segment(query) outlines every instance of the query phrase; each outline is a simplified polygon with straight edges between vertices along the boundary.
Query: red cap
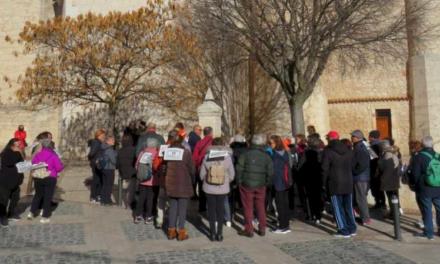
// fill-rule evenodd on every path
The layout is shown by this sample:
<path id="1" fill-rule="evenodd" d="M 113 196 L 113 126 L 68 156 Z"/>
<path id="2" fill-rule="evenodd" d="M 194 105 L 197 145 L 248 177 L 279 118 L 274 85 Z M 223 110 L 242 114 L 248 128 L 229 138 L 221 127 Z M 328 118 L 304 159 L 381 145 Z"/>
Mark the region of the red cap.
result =
<path id="1" fill-rule="evenodd" d="M 330 131 L 327 135 L 327 138 L 330 140 L 338 140 L 340 137 L 338 132 L 333 130 L 334 131 Z"/>

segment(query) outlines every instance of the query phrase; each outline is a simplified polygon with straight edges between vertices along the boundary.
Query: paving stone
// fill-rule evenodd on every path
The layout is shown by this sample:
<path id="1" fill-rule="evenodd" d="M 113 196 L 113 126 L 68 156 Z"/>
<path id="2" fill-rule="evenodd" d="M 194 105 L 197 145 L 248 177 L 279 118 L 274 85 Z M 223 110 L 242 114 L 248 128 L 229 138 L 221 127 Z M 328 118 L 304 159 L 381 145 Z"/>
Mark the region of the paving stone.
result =
<path id="1" fill-rule="evenodd" d="M 52 207 L 53 212 L 52 213 L 52 214 L 57 216 L 72 215 L 83 215 L 83 212 L 84 213 L 82 204 L 78 203 L 70 202 L 60 202 L 56 207 Z M 17 211 L 26 215 L 30 210 L 30 206 L 31 202 L 29 201 L 25 201 L 27 202 L 20 202 L 17 207 Z"/>
<path id="2" fill-rule="evenodd" d="M 178 264 L 249 264 L 256 263 L 243 253 L 235 249 L 223 248 L 218 248 L 216 249 L 208 249 L 196 250 L 178 251 L 164 252 L 148 253 L 137 256 L 136 261 L 137 264 L 170 264 L 168 263 Z"/>
<path id="3" fill-rule="evenodd" d="M 147 225 L 142 223 L 135 224 L 131 221 L 125 221 L 120 223 L 124 234 L 128 240 L 133 241 L 159 240 L 163 240 L 167 239 L 166 235 L 165 230 L 155 228 L 154 225 L 150 224 Z M 187 230 L 188 234 L 190 238 L 204 236 L 202 232 L 198 230 L 195 226 L 188 222 L 187 221 L 185 226 Z"/>
<path id="4" fill-rule="evenodd" d="M 336 264 L 379 264 L 413 264 L 414 262 L 363 241 L 359 241 L 340 239 L 312 241 L 297 243 L 291 243 L 277 244 L 276 246 L 286 253 L 304 264 L 325 264 L 329 263 Z"/>
<path id="5" fill-rule="evenodd" d="M 0 229 L 0 248 L 12 248 L 35 247 L 57 246 L 72 245 L 80 245 L 85 244 L 84 228 L 84 224 L 35 224 L 31 225 L 16 225 Z"/>
<path id="6" fill-rule="evenodd" d="M 89 251 L 87 252 L 63 252 L 51 253 L 47 254 L 43 253 L 28 252 L 22 253 L 11 254 L 3 256 L 0 255 L 0 263 L 5 264 L 25 264 L 34 263 L 57 264 L 70 264 L 68 263 L 77 264 L 107 264 L 111 263 L 111 259 L 109 253 L 106 251 Z"/>

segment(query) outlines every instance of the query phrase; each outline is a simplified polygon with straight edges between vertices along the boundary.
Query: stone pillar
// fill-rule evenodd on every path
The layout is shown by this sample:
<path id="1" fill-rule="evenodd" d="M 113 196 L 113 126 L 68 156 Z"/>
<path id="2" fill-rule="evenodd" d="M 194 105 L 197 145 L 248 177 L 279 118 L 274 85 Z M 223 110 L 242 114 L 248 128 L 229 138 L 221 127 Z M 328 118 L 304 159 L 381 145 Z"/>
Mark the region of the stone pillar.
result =
<path id="1" fill-rule="evenodd" d="M 215 103 L 213 94 L 210 88 L 209 88 L 206 94 L 204 101 L 197 109 L 198 116 L 199 120 L 199 125 L 203 127 L 209 126 L 213 128 L 214 137 L 218 137 L 222 136 L 221 124 L 221 118 L 223 110 L 220 106 Z"/>
<path id="2" fill-rule="evenodd" d="M 437 15 L 439 10 L 434 9 L 421 17 L 409 16 L 407 20 L 408 34 L 408 49 L 409 53 L 408 64 L 408 93 L 411 99 L 411 135 L 412 139 L 421 139 L 423 136 L 430 135 L 434 138 L 435 142 L 440 142 L 440 103 L 440 77 L 439 73 L 440 69 L 440 48 L 439 50 L 440 39 L 427 39 L 419 34 L 424 31 L 425 26 L 431 24 L 438 24 L 440 20 Z M 418 0 L 405 0 L 407 10 L 410 10 L 411 6 L 417 4 Z"/>

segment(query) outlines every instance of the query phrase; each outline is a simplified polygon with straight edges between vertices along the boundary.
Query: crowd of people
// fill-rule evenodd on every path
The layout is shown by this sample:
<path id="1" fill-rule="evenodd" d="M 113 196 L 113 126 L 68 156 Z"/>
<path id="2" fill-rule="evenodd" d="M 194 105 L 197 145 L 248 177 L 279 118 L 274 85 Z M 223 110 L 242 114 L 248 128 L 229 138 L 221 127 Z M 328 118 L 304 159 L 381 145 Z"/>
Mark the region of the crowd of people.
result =
<path id="1" fill-rule="evenodd" d="M 238 134 L 228 142 L 223 138 L 214 138 L 212 128 L 196 125 L 188 135 L 182 123 L 177 123 L 166 140 L 158 134 L 155 123 L 133 122 L 125 130 L 122 139 L 122 148 L 115 152 L 112 147 L 114 139 L 101 129 L 96 132 L 95 138 L 89 142 L 90 148 L 89 159 L 93 174 L 90 199 L 91 203 L 100 203 L 105 206 L 113 204 L 109 199 L 116 169 L 127 184 L 124 200 L 126 207 L 133 209 L 134 223 L 154 224 L 158 228 L 166 227 L 168 238 L 182 240 L 188 239 L 185 223 L 190 199 L 197 200 L 200 214 L 206 211 L 209 224 L 209 238 L 213 241 L 223 241 L 223 225 L 230 227 L 237 209 L 242 210 L 244 219 L 244 229 L 239 231 L 241 236 L 253 237 L 255 228 L 259 236 L 264 236 L 268 225 L 267 216 L 272 213 L 278 221 L 272 231 L 276 234 L 286 234 L 291 232 L 289 224 L 295 204 L 295 197 L 298 196 L 307 221 L 320 225 L 323 212 L 332 213 L 338 230 L 334 236 L 348 238 L 356 235 L 357 225 L 371 225 L 370 210 L 381 210 L 385 217 L 393 218 L 392 199 L 398 199 L 401 181 L 409 185 L 416 193 L 423 220 L 424 231 L 420 236 L 433 240 L 432 203 L 437 211 L 437 222 L 440 222 L 440 186 L 430 185 L 423 179 L 434 173 L 429 165 L 438 158 L 433 150 L 433 139 L 427 136 L 412 149 L 410 163 L 404 166 L 399 149 L 391 138 L 381 140 L 379 130 L 371 131 L 366 139 L 361 130 L 353 130 L 350 139 L 341 139 L 338 131 L 330 131 L 325 138 L 327 145 L 312 126 L 308 126 L 308 135 L 298 135 L 292 140 L 275 135 L 254 135 L 249 143 L 243 135 Z M 167 160 L 161 153 L 163 146 L 181 149 L 183 154 L 179 160 Z M 366 198 L 371 190 L 375 203 L 371 209 Z M 163 223 L 166 215 L 169 222 Z M 103 166 L 101 160 L 107 160 Z"/>
<path id="2" fill-rule="evenodd" d="M 188 135 L 183 124 L 178 122 L 165 138 L 158 134 L 154 123 L 132 122 L 124 131 L 118 148 L 115 138 L 104 129 L 97 130 L 94 138 L 88 142 L 89 149 L 88 158 L 93 176 L 90 185 L 90 203 L 105 206 L 113 206 L 112 195 L 116 172 L 125 181 L 126 189 L 123 198 L 126 208 L 132 209 L 133 224 L 149 224 L 165 229 L 169 239 L 185 240 L 189 238 L 186 226 L 188 207 L 191 200 L 197 200 L 199 213 L 206 214 L 209 225 L 209 240 L 214 241 L 223 241 L 223 226 L 231 227 L 237 210 L 241 210 L 244 218 L 243 229 L 238 232 L 240 236 L 253 237 L 255 231 L 260 236 L 265 236 L 268 225 L 268 215 L 273 215 L 277 221 L 271 232 L 277 234 L 291 233 L 290 223 L 297 196 L 306 221 L 317 225 L 321 224 L 323 213 L 331 214 L 336 222 L 336 237 L 350 238 L 356 235 L 358 225 L 372 225 L 370 210 L 381 210 L 385 217 L 393 218 L 392 200 L 398 200 L 401 183 L 407 184 L 415 193 L 423 221 L 423 232 L 417 236 L 429 239 L 434 239 L 434 226 L 432 216 L 432 205 L 436 210 L 436 225 L 440 227 L 440 157 L 434 150 L 433 139 L 428 135 L 420 141 L 410 142 L 411 160 L 405 165 L 399 150 L 392 138 L 382 139 L 379 130 L 370 131 L 367 139 L 361 130 L 353 130 L 350 139 L 341 139 L 338 131 L 329 131 L 323 140 L 311 125 L 307 128 L 308 135 L 297 134 L 293 139 L 276 135 L 255 134 L 249 141 L 239 133 L 229 141 L 219 137 L 214 137 L 212 128 L 196 125 Z M 41 223 L 49 223 L 51 214 L 51 206 L 58 175 L 63 169 L 63 165 L 57 153 L 50 132 L 44 132 L 38 136 L 32 150 L 32 164 L 46 164 L 44 177 L 34 177 L 35 193 L 28 218 L 33 219 L 41 214 Z M 25 130 L 21 125 L 1 154 L 0 185 L 0 217 L 2 226 L 6 226 L 10 220 L 16 220 L 20 218 L 15 211 L 20 195 L 20 186 L 23 181 L 23 174 L 19 173 L 15 165 L 25 159 L 24 148 L 27 144 Z M 370 190 L 375 202 L 374 207 L 369 207 L 367 197 Z"/>

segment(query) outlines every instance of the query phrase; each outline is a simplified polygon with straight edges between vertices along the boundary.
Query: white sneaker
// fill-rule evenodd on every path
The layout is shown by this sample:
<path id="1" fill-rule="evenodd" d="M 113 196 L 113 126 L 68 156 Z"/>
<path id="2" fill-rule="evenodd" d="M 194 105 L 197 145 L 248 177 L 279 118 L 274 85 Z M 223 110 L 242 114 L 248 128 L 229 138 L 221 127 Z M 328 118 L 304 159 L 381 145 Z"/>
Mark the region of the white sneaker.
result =
<path id="1" fill-rule="evenodd" d="M 282 229 L 276 228 L 278 229 L 271 231 L 275 234 L 287 234 L 291 232 L 291 230 L 287 228 L 286 229 Z"/>
<path id="2" fill-rule="evenodd" d="M 335 238 L 351 238 L 351 235 L 345 235 L 337 233 L 337 234 L 334 235 Z"/>
<path id="3" fill-rule="evenodd" d="M 34 219 L 34 215 L 30 212 L 29 214 L 28 212 L 27 219 L 29 220 L 33 220 Z"/>
<path id="4" fill-rule="evenodd" d="M 43 210 L 41 210 L 39 216 L 42 217 L 43 215 Z"/>
<path id="5" fill-rule="evenodd" d="M 44 218 L 44 217 L 40 219 L 40 223 L 45 224 L 51 223 L 50 222 L 50 218 Z"/>
<path id="6" fill-rule="evenodd" d="M 231 221 L 227 221 L 226 224 L 226 226 L 230 228 L 231 226 L 232 228 L 232 224 Z"/>
<path id="7" fill-rule="evenodd" d="M 321 225 L 321 221 L 319 220 L 315 220 L 315 225 L 319 225 L 317 226 Z"/>

